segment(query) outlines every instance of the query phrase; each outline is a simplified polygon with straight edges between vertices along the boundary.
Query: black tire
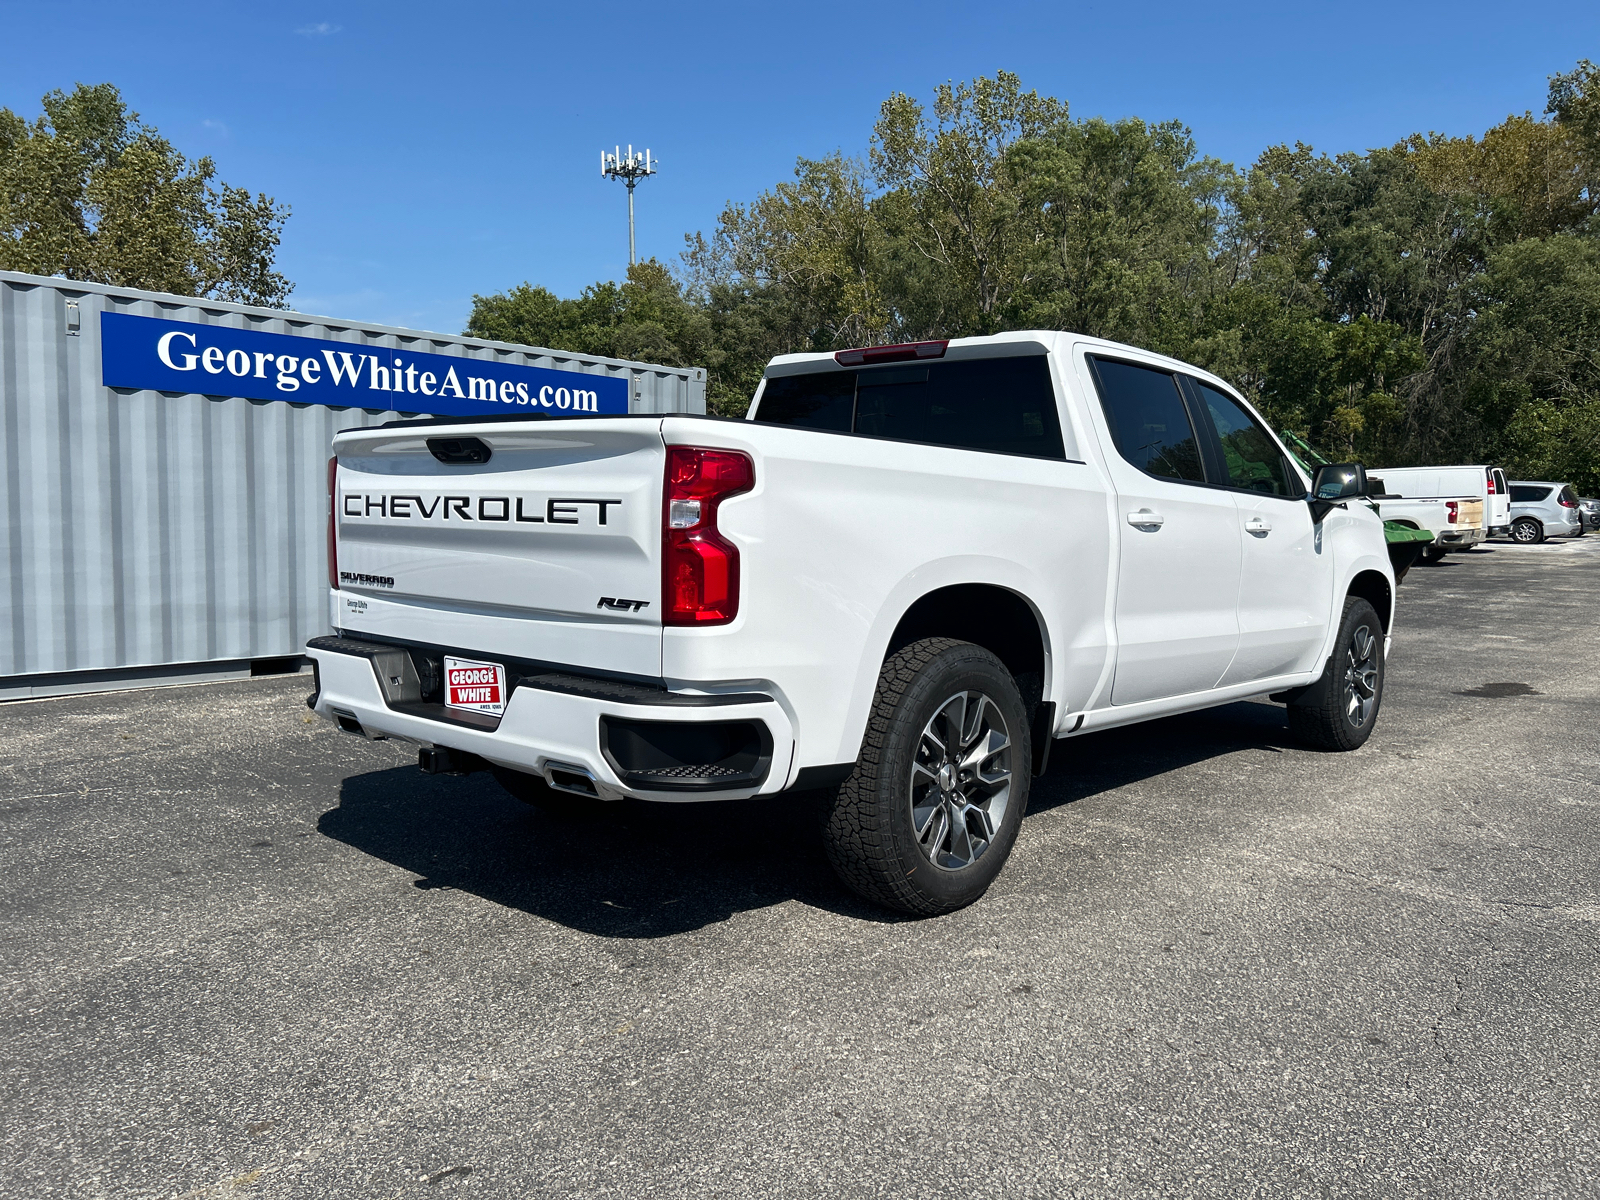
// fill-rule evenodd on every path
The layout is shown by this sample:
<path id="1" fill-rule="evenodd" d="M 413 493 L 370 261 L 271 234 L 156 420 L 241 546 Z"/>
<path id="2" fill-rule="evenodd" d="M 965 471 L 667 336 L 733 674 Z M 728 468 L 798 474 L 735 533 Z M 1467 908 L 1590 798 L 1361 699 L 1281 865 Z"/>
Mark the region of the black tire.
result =
<path id="1" fill-rule="evenodd" d="M 513 797 L 548 814 L 569 818 L 586 818 L 596 816 L 601 812 L 605 802 L 598 799 L 552 789 L 541 776 L 492 765 L 490 771 L 497 783 Z"/>
<path id="2" fill-rule="evenodd" d="M 1288 704 L 1288 721 L 1291 734 L 1313 747 L 1333 751 L 1352 751 L 1365 743 L 1376 723 L 1382 699 L 1385 673 L 1384 634 L 1378 614 L 1367 600 L 1352 596 L 1347 597 L 1335 646 L 1321 678 L 1296 694 Z"/>
<path id="3" fill-rule="evenodd" d="M 1430 543 L 1423 546 L 1421 553 L 1421 560 L 1430 565 L 1434 565 L 1443 560 L 1447 552 L 1445 549 L 1434 544 Z"/>
<path id="4" fill-rule="evenodd" d="M 997 657 L 980 646 L 941 637 L 921 640 L 891 655 L 882 666 L 861 753 L 853 772 L 828 798 L 823 837 L 829 860 L 844 883 L 865 899 L 914 916 L 940 915 L 964 907 L 981 897 L 1001 870 L 1015 842 L 1030 792 L 1032 755 L 1028 716 L 1017 682 Z M 1004 737 L 1005 747 L 974 757 L 974 746 L 998 746 L 995 735 Z M 937 757 L 934 747 L 956 741 L 957 753 Z"/>
<path id="5" fill-rule="evenodd" d="M 1526 545 L 1542 543 L 1545 539 L 1544 531 L 1541 523 L 1532 518 L 1523 517 L 1518 519 L 1512 523 L 1510 534 L 1511 539 L 1515 542 Z"/>

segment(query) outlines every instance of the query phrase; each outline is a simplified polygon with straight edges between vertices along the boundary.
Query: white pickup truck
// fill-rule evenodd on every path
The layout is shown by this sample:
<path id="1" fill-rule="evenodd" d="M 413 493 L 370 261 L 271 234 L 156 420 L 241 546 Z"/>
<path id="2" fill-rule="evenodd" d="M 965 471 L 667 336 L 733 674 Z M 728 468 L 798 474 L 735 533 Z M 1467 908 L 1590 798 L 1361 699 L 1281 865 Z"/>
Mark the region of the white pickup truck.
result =
<path id="1" fill-rule="evenodd" d="M 308 643 L 318 678 L 309 705 L 353 733 L 418 742 L 426 771 L 490 769 L 510 792 L 541 806 L 601 806 L 610 799 L 713 800 L 828 788 L 824 841 L 841 878 L 865 897 L 916 915 L 946 912 L 980 897 L 1005 862 L 1052 740 L 1266 694 L 1288 704 L 1290 728 L 1316 747 L 1352 749 L 1367 739 L 1379 711 L 1395 589 L 1381 521 L 1363 502 L 1364 472 L 1348 464 L 1320 468 L 1313 492 L 1276 439 L 1225 382 L 1179 362 L 1123 345 L 1055 331 L 779 357 L 771 363 L 746 420 L 677 416 L 416 420 L 339 433 L 329 471 L 332 635 Z"/>
<path id="2" fill-rule="evenodd" d="M 1489 538 L 1510 535 L 1510 488 L 1502 469 L 1487 465 L 1465 466 L 1388 468 L 1370 470 L 1369 482 L 1385 519 L 1399 521 L 1434 533 L 1436 539 L 1423 552 L 1424 561 L 1438 561 L 1448 552 L 1470 549 Z"/>
<path id="3" fill-rule="evenodd" d="M 1466 549 L 1481 543 L 1487 537 L 1483 502 L 1472 496 L 1407 498 L 1384 492 L 1385 479 L 1375 474 L 1368 476 L 1372 502 L 1383 519 L 1434 534 L 1434 541 L 1423 547 L 1421 557 L 1424 562 L 1437 563 L 1452 549 Z"/>

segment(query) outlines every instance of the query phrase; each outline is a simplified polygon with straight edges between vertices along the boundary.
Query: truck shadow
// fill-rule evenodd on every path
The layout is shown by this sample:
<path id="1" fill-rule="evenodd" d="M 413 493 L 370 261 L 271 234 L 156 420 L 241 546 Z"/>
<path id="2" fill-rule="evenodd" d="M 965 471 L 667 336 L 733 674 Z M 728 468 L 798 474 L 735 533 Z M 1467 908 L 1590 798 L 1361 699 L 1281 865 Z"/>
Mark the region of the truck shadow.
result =
<path id="1" fill-rule="evenodd" d="M 1047 773 L 1033 782 L 1028 811 L 1030 816 L 1104 792 L 1238 751 L 1253 749 L 1277 752 L 1306 749 L 1288 733 L 1284 707 L 1275 704 L 1246 701 L 1055 742 Z"/>
<path id="2" fill-rule="evenodd" d="M 319 818 L 321 834 L 416 875 L 418 890 L 455 889 L 594 935 L 625 939 L 666 937 L 726 920 L 734 914 L 793 901 L 858 919 L 887 923 L 903 919 L 856 898 L 835 879 L 820 846 L 821 794 L 799 793 L 747 801 L 674 805 L 618 802 L 591 818 L 552 816 L 514 800 L 484 773 L 463 778 L 427 776 L 409 766 L 351 776 L 341 784 L 339 805 Z M 1057 744 L 1047 776 L 1034 781 L 1030 815 L 1045 811 L 1244 748 L 1278 748 L 1289 744 L 1280 707 L 1237 704 Z"/>

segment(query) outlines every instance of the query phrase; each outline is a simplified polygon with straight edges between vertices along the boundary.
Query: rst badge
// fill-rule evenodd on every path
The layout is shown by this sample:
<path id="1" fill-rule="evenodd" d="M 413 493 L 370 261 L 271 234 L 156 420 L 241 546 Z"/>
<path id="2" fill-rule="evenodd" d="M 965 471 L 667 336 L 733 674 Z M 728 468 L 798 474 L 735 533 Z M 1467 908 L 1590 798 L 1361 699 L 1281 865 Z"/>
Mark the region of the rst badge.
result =
<path id="1" fill-rule="evenodd" d="M 447 707 L 498 716 L 504 713 L 506 698 L 506 683 L 504 666 L 500 664 L 445 656 L 443 662 L 445 681 L 445 703 Z"/>

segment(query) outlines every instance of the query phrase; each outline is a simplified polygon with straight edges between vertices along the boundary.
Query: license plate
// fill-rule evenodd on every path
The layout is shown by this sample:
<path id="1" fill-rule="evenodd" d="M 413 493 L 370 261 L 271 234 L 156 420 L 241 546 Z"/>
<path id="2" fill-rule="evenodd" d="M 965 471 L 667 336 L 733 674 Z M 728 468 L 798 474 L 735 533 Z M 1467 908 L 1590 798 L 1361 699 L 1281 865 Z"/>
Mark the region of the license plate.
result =
<path id="1" fill-rule="evenodd" d="M 445 656 L 443 662 L 445 681 L 445 703 L 447 707 L 493 715 L 503 715 L 506 698 L 506 683 L 504 666 L 500 664 Z"/>

